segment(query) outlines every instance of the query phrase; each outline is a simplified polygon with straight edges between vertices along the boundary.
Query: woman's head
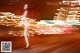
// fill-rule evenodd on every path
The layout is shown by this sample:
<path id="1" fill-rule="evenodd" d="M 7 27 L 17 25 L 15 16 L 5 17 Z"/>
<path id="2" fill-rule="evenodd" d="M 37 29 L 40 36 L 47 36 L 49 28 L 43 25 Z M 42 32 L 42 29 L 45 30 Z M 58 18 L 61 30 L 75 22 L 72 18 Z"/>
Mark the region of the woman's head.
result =
<path id="1" fill-rule="evenodd" d="M 28 5 L 26 3 L 24 6 L 25 11 L 28 7 Z"/>

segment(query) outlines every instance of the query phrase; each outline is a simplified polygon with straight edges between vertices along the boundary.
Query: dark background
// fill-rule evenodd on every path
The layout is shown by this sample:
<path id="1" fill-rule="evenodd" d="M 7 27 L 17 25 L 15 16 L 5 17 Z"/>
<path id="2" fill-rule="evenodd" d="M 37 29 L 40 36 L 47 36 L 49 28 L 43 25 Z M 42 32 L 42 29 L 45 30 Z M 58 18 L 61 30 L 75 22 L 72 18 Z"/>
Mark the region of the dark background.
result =
<path id="1" fill-rule="evenodd" d="M 28 10 L 27 8 L 28 12 L 28 17 L 39 20 L 44 19 L 53 19 L 55 14 L 56 11 L 57 13 L 57 9 L 61 7 L 59 3 L 63 0 L 1 0 L 0 3 L 0 11 L 3 12 L 10 12 L 14 13 L 18 15 L 22 15 L 23 11 L 24 11 L 23 8 L 26 3 L 29 5 Z"/>

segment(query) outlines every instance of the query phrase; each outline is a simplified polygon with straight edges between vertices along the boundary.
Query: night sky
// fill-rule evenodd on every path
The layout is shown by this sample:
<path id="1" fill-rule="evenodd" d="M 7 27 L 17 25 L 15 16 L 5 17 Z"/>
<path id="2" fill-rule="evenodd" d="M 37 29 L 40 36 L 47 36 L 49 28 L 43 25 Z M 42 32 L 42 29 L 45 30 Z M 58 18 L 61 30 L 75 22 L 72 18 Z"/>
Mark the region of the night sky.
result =
<path id="1" fill-rule="evenodd" d="M 80 0 L 62 0 L 65 1 L 80 1 Z"/>
<path id="2" fill-rule="evenodd" d="M 26 2 L 29 6 L 27 10 L 29 11 L 28 12 L 28 17 L 39 20 L 44 19 L 53 19 L 54 16 L 57 11 L 58 8 L 60 8 L 59 2 L 63 1 L 61 0 L 1 0 L 0 3 L 0 11 L 5 12 L 10 12 L 14 13 L 18 15 L 21 15 L 23 12 L 23 8 Z"/>

